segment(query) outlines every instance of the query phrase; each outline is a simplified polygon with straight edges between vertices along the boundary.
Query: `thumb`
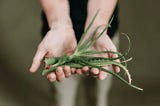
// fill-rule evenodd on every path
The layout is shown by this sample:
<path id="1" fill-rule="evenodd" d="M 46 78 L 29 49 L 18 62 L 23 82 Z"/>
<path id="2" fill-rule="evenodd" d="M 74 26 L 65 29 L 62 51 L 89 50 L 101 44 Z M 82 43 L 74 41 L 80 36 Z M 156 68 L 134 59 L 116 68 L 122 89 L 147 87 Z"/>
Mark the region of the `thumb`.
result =
<path id="1" fill-rule="evenodd" d="M 47 51 L 43 50 L 38 49 L 33 59 L 33 60 L 32 64 L 29 70 L 31 71 L 29 72 L 36 72 L 37 70 L 40 66 L 42 60 L 46 53 L 46 52 Z"/>

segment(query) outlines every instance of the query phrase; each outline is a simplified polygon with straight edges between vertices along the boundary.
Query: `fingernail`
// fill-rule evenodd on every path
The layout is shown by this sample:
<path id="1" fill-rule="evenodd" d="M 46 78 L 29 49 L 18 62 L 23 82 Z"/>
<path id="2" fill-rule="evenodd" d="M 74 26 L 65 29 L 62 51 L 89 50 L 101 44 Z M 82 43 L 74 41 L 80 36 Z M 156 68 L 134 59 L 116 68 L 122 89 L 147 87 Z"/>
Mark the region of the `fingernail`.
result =
<path id="1" fill-rule="evenodd" d="M 105 76 L 101 76 L 101 80 L 104 80 L 105 78 Z"/>
<path id="2" fill-rule="evenodd" d="M 81 69 L 77 69 L 77 74 L 82 74 L 82 70 Z"/>
<path id="3" fill-rule="evenodd" d="M 96 68 L 94 68 L 91 70 L 93 74 L 98 74 L 99 72 L 100 71 Z"/>
<path id="4" fill-rule="evenodd" d="M 121 72 L 120 71 L 120 69 L 116 70 L 117 73 Z"/>
<path id="5" fill-rule="evenodd" d="M 81 69 L 86 72 L 87 70 L 88 72 L 89 68 L 90 67 L 86 66 Z"/>
<path id="6" fill-rule="evenodd" d="M 62 70 L 58 70 L 58 74 L 62 74 L 64 72 Z"/>
<path id="7" fill-rule="evenodd" d="M 51 73 L 48 77 L 50 78 L 48 78 L 50 82 L 52 82 L 56 80 L 56 77 L 54 73 Z"/>
<path id="8" fill-rule="evenodd" d="M 116 72 L 119 73 L 120 72 L 120 68 L 118 67 L 116 67 Z"/>
<path id="9" fill-rule="evenodd" d="M 32 73 L 34 73 L 35 72 L 32 67 L 28 70 Z"/>
<path id="10" fill-rule="evenodd" d="M 72 74 L 75 74 L 76 69 L 74 68 L 72 68 L 71 71 Z"/>
<path id="11" fill-rule="evenodd" d="M 101 80 L 104 80 L 107 76 L 107 74 L 103 74 L 101 77 Z"/>
<path id="12" fill-rule="evenodd" d="M 50 79 L 54 79 L 55 77 L 56 76 L 52 75 L 51 74 Z"/>
<path id="13" fill-rule="evenodd" d="M 60 75 L 60 74 L 64 74 L 63 73 L 62 67 L 59 67 L 56 69 L 56 73 Z"/>

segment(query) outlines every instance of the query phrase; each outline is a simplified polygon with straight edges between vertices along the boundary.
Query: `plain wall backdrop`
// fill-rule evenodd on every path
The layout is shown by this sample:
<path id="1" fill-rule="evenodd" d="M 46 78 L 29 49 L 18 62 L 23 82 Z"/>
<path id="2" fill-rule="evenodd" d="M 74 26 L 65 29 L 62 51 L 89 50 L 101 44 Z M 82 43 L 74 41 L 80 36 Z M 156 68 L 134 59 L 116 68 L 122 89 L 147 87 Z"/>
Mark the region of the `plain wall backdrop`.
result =
<path id="1" fill-rule="evenodd" d="M 40 34 L 41 25 L 40 16 L 41 8 L 37 0 L 0 0 L 0 106 L 48 106 L 53 96 L 49 93 L 50 89 L 49 84 L 45 78 L 41 76 L 41 72 L 40 71 L 35 74 L 28 73 L 28 70 L 31 64 L 33 56 L 36 50 L 37 46 L 41 39 Z M 131 51 L 129 55 L 134 59 L 129 63 L 129 68 L 133 78 L 133 83 L 140 86 L 140 87 L 144 88 L 144 92 L 140 92 L 128 87 L 116 79 L 114 79 L 109 97 L 109 106 L 159 106 L 160 104 L 159 97 L 160 99 L 160 91 L 159 93 L 160 85 L 160 61 L 159 63 L 160 55 L 160 51 L 159 47 L 160 43 L 160 31 L 159 27 L 160 21 L 160 13 L 159 15 L 160 5 L 159 7 L 160 1 L 158 0 L 119 0 L 119 4 L 120 10 L 119 14 L 120 20 L 120 32 L 123 32 L 129 34 L 131 39 L 132 44 Z M 122 51 L 127 47 L 127 42 L 124 37 L 120 37 L 121 39 L 120 43 L 120 47 Z"/>

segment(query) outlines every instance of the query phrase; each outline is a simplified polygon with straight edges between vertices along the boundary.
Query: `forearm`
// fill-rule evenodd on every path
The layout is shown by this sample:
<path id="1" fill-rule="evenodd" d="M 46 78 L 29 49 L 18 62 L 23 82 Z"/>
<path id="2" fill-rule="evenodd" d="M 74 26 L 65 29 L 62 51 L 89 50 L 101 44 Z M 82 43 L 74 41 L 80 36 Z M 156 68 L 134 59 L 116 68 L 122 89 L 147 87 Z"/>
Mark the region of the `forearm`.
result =
<path id="1" fill-rule="evenodd" d="M 98 26 L 103 26 L 107 25 L 113 13 L 115 7 L 117 3 L 117 0 L 89 0 L 88 5 L 88 6 L 87 10 L 88 14 L 86 22 L 86 26 L 88 26 L 88 25 L 93 17 L 94 17 L 95 13 L 99 10 L 100 10 L 96 18 L 92 28 L 94 28 Z"/>
<path id="2" fill-rule="evenodd" d="M 47 18 L 48 24 L 50 28 L 51 29 L 56 27 L 60 25 L 60 26 L 67 27 L 72 27 L 72 25 L 69 13 L 69 7 L 68 0 L 39 0 L 41 4 L 43 11 L 44 11 Z"/>

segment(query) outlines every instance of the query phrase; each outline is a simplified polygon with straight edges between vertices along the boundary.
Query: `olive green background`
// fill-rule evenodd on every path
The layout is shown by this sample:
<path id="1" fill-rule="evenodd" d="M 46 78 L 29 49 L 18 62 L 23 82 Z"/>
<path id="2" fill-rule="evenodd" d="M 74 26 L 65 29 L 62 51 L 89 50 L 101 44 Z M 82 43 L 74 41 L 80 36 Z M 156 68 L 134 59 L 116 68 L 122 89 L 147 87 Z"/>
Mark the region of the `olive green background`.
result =
<path id="1" fill-rule="evenodd" d="M 50 102 L 51 102 L 53 93 L 50 93 L 51 89 L 50 90 L 49 84 L 45 78 L 41 76 L 41 72 L 37 72 L 36 74 L 32 74 L 28 72 L 31 62 L 37 46 L 41 39 L 40 36 L 40 30 L 41 26 L 40 15 L 41 8 L 37 0 L 0 0 L 0 106 L 49 106 Z M 159 7 L 160 1 L 156 0 L 119 0 L 120 14 L 119 12 L 120 20 L 120 32 L 124 32 L 130 35 L 132 43 L 132 47 L 131 51 L 129 55 L 133 57 L 133 61 L 130 62 L 129 67 L 131 73 L 133 78 L 133 83 L 140 86 L 140 87 L 144 88 L 144 92 L 140 92 L 128 87 L 116 79 L 114 79 L 109 97 L 109 106 L 160 106 L 160 91 L 159 93 L 160 85 L 160 61 L 159 63 L 160 55 L 160 48 L 159 50 L 160 42 L 160 31 L 159 27 L 160 21 Z M 120 45 L 121 50 L 124 50 L 127 46 L 127 42 L 122 35 Z"/>

